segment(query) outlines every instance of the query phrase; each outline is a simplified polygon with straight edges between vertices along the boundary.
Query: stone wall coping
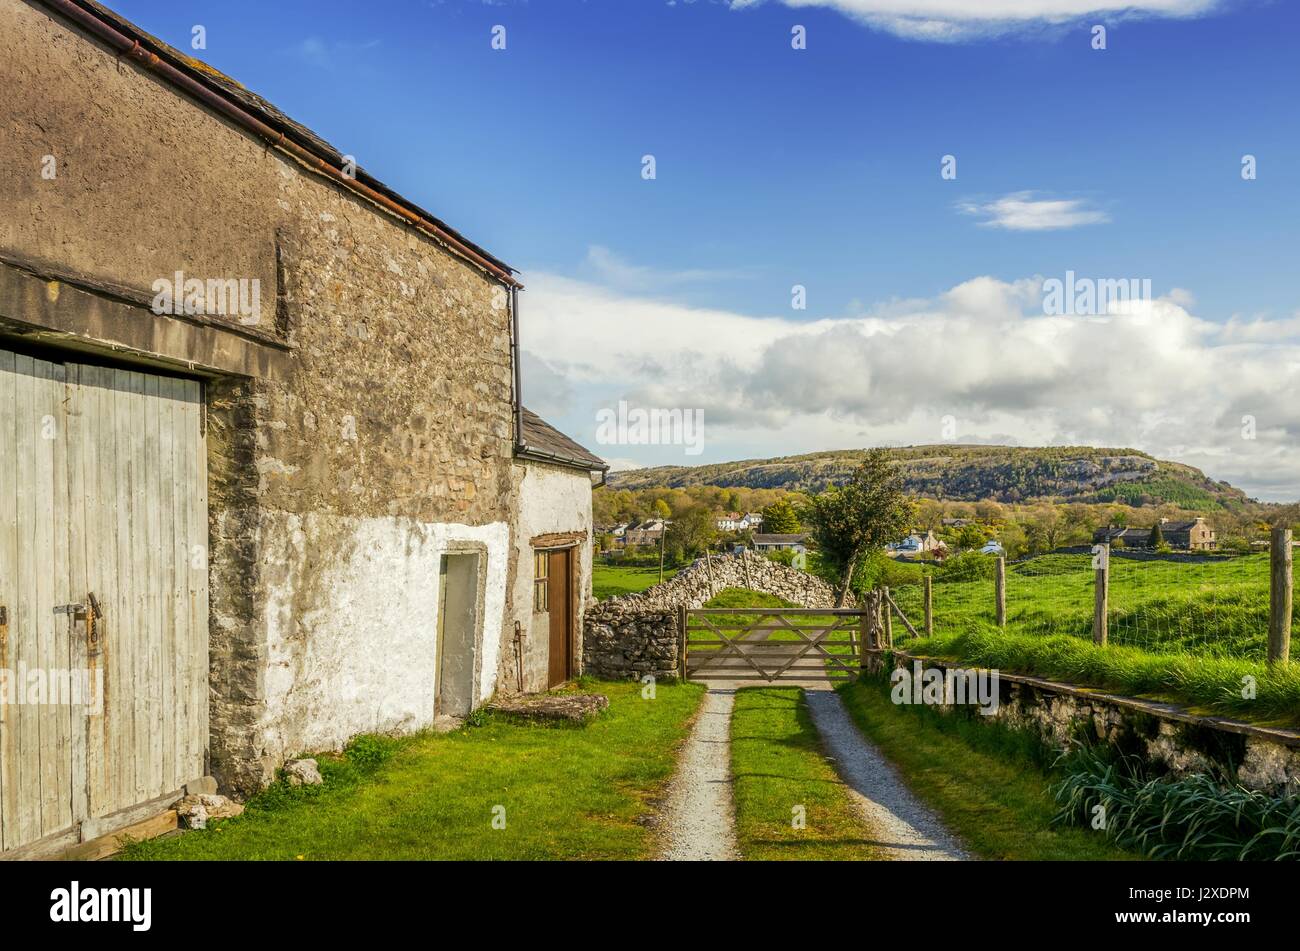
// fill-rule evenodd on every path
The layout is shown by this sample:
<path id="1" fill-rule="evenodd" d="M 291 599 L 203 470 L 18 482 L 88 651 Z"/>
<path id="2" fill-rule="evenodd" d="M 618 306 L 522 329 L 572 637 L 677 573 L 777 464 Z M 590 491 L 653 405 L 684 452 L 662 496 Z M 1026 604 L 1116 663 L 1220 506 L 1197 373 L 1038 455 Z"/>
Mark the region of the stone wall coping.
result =
<path id="1" fill-rule="evenodd" d="M 998 669 L 999 679 L 1030 686 L 1050 692 L 1099 701 L 1145 713 L 1155 717 L 1193 725 L 1206 727 L 1258 738 L 1290 747 L 1300 749 L 1300 731 L 1256 725 L 1248 722 L 1220 716 L 1195 714 L 1177 705 L 1147 700 L 1106 692 L 1102 690 L 1020 674 L 1006 672 Z M 866 648 L 866 654 L 890 654 L 912 661 L 929 662 L 942 668 L 957 667 L 959 662 L 944 658 L 914 654 L 898 649 L 880 649 Z M 987 668 L 962 668 L 980 670 Z"/>

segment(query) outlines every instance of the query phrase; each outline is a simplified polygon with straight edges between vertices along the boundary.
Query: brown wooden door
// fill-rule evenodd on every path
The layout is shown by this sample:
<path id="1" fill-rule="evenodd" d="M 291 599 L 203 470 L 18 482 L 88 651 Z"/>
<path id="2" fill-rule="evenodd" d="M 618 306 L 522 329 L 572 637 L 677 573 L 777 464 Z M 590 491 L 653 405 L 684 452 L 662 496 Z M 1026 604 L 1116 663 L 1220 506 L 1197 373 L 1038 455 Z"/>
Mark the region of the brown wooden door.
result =
<path id="1" fill-rule="evenodd" d="M 566 681 L 571 676 L 572 610 L 571 587 L 571 549 L 548 552 L 548 574 L 547 591 L 549 615 L 549 658 L 548 685 L 553 687 Z"/>

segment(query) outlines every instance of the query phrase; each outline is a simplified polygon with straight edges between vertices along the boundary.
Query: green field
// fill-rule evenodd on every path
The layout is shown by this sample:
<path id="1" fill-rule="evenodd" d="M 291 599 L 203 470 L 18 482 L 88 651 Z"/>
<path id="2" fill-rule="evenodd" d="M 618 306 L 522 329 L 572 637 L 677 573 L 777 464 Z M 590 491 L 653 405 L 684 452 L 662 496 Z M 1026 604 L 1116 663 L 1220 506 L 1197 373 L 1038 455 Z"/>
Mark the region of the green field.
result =
<path id="1" fill-rule="evenodd" d="M 398 740 L 366 736 L 354 742 L 346 756 L 320 756 L 324 786 L 294 788 L 279 782 L 249 802 L 244 816 L 214 824 L 208 829 L 134 844 L 124 852 L 127 859 L 165 860 L 586 859 L 642 859 L 652 856 L 656 843 L 646 817 L 675 766 L 675 754 L 704 690 L 697 685 L 657 684 L 655 699 L 643 699 L 640 684 L 603 682 L 581 685 L 609 696 L 610 709 L 585 727 L 523 724 L 489 713 L 482 724 L 444 735 L 422 734 Z M 505 826 L 493 826 L 498 815 Z"/>
<path id="2" fill-rule="evenodd" d="M 1108 623 L 1110 643 L 1161 653 L 1179 653 L 1263 660 L 1266 656 L 1269 594 L 1269 561 L 1266 553 L 1201 564 L 1135 560 L 1114 555 L 1111 559 Z M 1094 596 L 1094 576 L 1090 555 L 1047 555 L 1007 567 L 1007 628 L 1010 633 L 1041 635 L 1060 634 L 1091 639 Z M 940 572 L 934 580 L 935 632 L 940 636 L 967 630 L 972 622 L 994 620 L 992 580 L 946 581 Z M 897 589 L 896 602 L 916 625 L 922 614 L 920 586 L 910 585 Z"/>
<path id="3" fill-rule="evenodd" d="M 935 637 L 912 641 L 899 623 L 894 626 L 895 644 L 901 648 L 976 664 L 1190 704 L 1194 708 L 1278 724 L 1300 724 L 1300 664 L 1266 666 L 1269 579 L 1267 554 L 1196 564 L 1111 558 L 1109 645 L 1103 648 L 1092 644 L 1093 570 L 1088 555 L 1049 555 L 1007 567 L 1007 629 L 1001 632 L 994 624 L 993 582 L 986 578 L 950 582 L 937 573 L 933 585 Z M 895 601 L 919 630 L 923 618 L 922 588 L 916 584 L 894 588 Z M 1254 678 L 1255 697 L 1249 696 L 1248 679 Z"/>
<path id="4" fill-rule="evenodd" d="M 599 602 L 617 596 L 644 591 L 659 582 L 659 567 L 634 567 L 612 566 L 598 563 L 593 566 L 593 595 Z M 665 580 L 675 575 L 679 569 L 675 568 L 665 568 L 663 574 Z"/>

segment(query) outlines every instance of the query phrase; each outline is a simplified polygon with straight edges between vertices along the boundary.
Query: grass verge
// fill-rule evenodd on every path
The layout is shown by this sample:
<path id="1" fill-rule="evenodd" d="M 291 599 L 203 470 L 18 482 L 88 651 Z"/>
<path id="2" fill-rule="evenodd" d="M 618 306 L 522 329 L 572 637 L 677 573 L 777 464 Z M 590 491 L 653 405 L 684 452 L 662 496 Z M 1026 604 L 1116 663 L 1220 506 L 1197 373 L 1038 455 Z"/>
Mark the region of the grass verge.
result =
<path id="1" fill-rule="evenodd" d="M 955 660 L 970 665 L 1036 676 L 1109 690 L 1131 696 L 1152 698 L 1185 704 L 1197 712 L 1236 716 L 1257 723 L 1300 728 L 1300 664 L 1272 665 L 1248 659 L 1187 654 L 1153 654 L 1141 649 L 1112 645 L 1103 647 L 1071 636 L 1037 636 L 998 631 L 982 624 L 960 634 L 908 640 L 900 646 L 911 653 Z"/>
<path id="2" fill-rule="evenodd" d="M 603 601 L 616 596 L 642 592 L 659 582 L 659 567 L 627 567 L 596 564 L 593 568 L 593 595 L 597 601 Z M 679 568 L 664 568 L 663 579 L 668 580 L 678 572 Z"/>
<path id="3" fill-rule="evenodd" d="M 153 860 L 634 859 L 652 856 L 655 841 L 644 820 L 675 765 L 675 754 L 704 690 L 697 685 L 658 684 L 655 700 L 642 699 L 639 683 L 583 683 L 609 697 L 611 709 L 585 726 L 528 725 L 489 713 L 482 725 L 443 735 L 423 734 L 399 740 L 366 737 L 354 742 L 343 756 L 320 756 L 325 786 L 293 788 L 279 782 L 250 802 L 244 815 L 206 830 L 130 845 L 123 858 Z M 496 817 L 504 817 L 504 828 L 493 828 Z"/>
<path id="4" fill-rule="evenodd" d="M 998 724 L 982 722 L 957 714 L 942 714 L 927 706 L 899 706 L 891 702 L 887 680 L 869 678 L 838 688 L 854 722 L 900 772 L 912 791 L 932 808 L 973 853 L 984 859 L 1031 860 L 1107 860 L 1136 858 L 1091 830 L 1052 826 L 1057 807 L 1051 792 L 1053 778 L 1047 771 L 1049 754 L 1036 739 Z"/>
<path id="5" fill-rule="evenodd" d="M 753 687 L 737 691 L 731 727 L 732 758 L 737 837 L 742 856 L 749 860 L 861 860 L 882 857 L 865 823 L 854 810 L 845 787 L 822 752 L 820 738 L 799 687 Z M 802 807 L 804 828 L 796 827 L 797 808 Z"/>

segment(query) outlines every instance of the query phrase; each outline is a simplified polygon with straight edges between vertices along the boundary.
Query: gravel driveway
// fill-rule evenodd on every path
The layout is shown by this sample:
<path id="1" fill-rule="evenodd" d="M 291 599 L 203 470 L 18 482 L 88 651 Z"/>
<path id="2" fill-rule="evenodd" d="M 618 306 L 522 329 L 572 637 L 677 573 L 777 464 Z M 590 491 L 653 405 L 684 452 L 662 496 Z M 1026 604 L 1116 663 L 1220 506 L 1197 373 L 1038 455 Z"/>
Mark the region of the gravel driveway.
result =
<path id="1" fill-rule="evenodd" d="M 851 799 L 884 854 L 895 860 L 950 861 L 970 858 L 934 814 L 911 794 L 887 760 L 858 732 L 840 698 L 827 683 L 801 683 L 814 722 Z M 662 847 L 659 859 L 673 861 L 736 860 L 740 858 L 734 831 L 734 807 L 730 755 L 730 726 L 736 687 L 710 685 L 691 733 L 684 746 L 659 819 Z"/>
<path id="2" fill-rule="evenodd" d="M 704 697 L 692 731 L 685 744 L 660 817 L 663 848 L 659 858 L 672 861 L 739 860 L 734 830 L 734 809 L 730 755 L 730 726 L 735 694 L 735 688 L 711 686 Z"/>
<path id="3" fill-rule="evenodd" d="M 852 721 L 839 696 L 829 685 L 805 686 L 805 696 L 814 721 L 837 771 L 846 784 L 852 801 L 878 839 L 882 849 L 896 860 L 942 861 L 963 860 L 970 858 L 931 810 L 916 799 L 884 757 L 865 739 Z"/>

